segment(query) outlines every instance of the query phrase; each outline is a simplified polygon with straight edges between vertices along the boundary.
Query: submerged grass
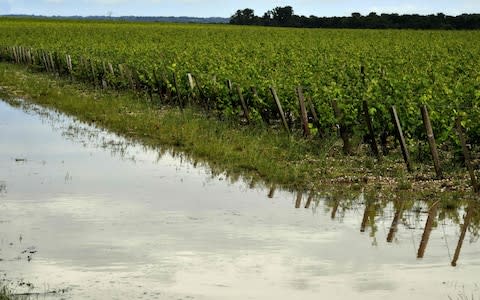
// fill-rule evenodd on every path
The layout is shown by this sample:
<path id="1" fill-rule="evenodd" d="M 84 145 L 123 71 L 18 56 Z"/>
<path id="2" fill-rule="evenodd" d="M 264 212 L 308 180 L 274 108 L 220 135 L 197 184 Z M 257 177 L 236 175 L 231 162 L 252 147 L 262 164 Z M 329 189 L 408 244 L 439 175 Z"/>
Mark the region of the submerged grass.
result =
<path id="1" fill-rule="evenodd" d="M 0 300 L 12 300 L 12 298 L 8 295 L 10 294 L 6 287 L 0 287 Z"/>
<path id="2" fill-rule="evenodd" d="M 357 156 L 345 156 L 341 154 L 341 144 L 336 137 L 320 140 L 315 138 L 305 139 L 295 136 L 290 136 L 282 131 L 258 125 L 240 125 L 236 122 L 223 121 L 207 116 L 198 109 L 190 108 L 181 111 L 177 108 L 157 105 L 146 96 L 125 92 L 97 90 L 87 85 L 55 77 L 51 75 L 30 72 L 26 67 L 0 63 L 0 96 L 11 101 L 17 98 L 22 98 L 76 117 L 80 120 L 109 130 L 147 145 L 157 147 L 169 147 L 185 153 L 193 160 L 205 162 L 214 172 L 221 173 L 225 172 L 235 178 L 240 175 L 249 180 L 260 180 L 268 184 L 277 184 L 285 188 L 299 190 L 316 189 L 327 184 L 344 185 L 373 184 L 401 190 L 418 188 L 432 192 L 439 189 L 441 182 L 429 186 L 424 182 L 433 182 L 433 172 L 427 175 L 407 174 L 398 153 L 388 156 L 381 165 L 368 155 L 366 146 L 363 153 Z M 450 178 L 449 188 L 464 189 L 469 185 L 463 173 L 459 172 Z"/>

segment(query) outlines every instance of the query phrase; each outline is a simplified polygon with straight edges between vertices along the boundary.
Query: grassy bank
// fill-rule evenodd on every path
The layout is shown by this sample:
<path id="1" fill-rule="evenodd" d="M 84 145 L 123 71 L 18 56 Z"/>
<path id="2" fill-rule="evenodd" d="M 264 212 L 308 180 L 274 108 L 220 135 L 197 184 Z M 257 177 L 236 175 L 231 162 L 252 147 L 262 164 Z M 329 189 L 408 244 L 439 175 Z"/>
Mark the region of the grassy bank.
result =
<path id="1" fill-rule="evenodd" d="M 344 156 L 341 152 L 341 141 L 335 137 L 321 140 L 316 138 L 304 139 L 298 136 L 290 136 L 279 130 L 260 126 L 240 125 L 236 122 L 223 121 L 208 117 L 194 108 L 181 111 L 177 108 L 159 106 L 145 96 L 131 93 L 96 90 L 84 84 L 72 82 L 45 74 L 33 73 L 22 66 L 0 63 L 0 97 L 11 100 L 19 97 L 76 117 L 81 120 L 109 130 L 149 146 L 168 147 L 184 153 L 193 161 L 206 163 L 216 173 L 225 172 L 235 178 L 240 175 L 252 182 L 261 181 L 268 185 L 275 184 L 285 188 L 299 190 L 320 189 L 326 186 L 365 185 L 405 191 L 440 192 L 458 192 L 469 191 L 469 182 L 464 169 L 451 165 L 446 180 L 433 180 L 435 175 L 432 167 L 425 164 L 417 165 L 416 171 L 411 174 L 407 172 L 398 151 L 393 151 L 381 164 L 371 157 L 366 146 L 360 146 L 356 156 Z"/>

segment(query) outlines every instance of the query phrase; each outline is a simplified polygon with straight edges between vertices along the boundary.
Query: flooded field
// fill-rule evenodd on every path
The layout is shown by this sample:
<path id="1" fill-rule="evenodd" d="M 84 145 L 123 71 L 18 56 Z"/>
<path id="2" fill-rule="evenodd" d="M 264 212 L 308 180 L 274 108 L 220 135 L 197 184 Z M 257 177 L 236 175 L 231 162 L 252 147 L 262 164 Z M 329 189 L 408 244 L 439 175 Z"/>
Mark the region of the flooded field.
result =
<path id="1" fill-rule="evenodd" d="M 358 190 L 338 195 L 332 194 L 288 192 L 229 178 L 224 174 L 213 174 L 208 168 L 166 149 L 150 149 L 48 110 L 19 101 L 15 107 L 0 100 L 0 280 L 16 294 L 28 294 L 34 299 L 290 299 L 298 297 L 304 299 L 480 299 L 480 276 L 479 211 L 469 199 L 458 199 L 458 205 L 446 206 L 432 199 L 428 202 L 402 197 L 401 193 L 384 197 Z"/>

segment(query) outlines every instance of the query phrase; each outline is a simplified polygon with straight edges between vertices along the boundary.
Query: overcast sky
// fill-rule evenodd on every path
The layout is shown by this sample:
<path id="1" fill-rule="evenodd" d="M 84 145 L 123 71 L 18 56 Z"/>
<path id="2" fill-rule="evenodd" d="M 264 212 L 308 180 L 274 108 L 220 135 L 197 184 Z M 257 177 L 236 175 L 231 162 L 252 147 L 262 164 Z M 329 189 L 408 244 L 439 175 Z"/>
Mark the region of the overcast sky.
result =
<path id="1" fill-rule="evenodd" d="M 379 13 L 409 13 L 428 14 L 441 12 L 451 15 L 457 15 L 463 13 L 480 13 L 480 0 L 415 0 L 388 0 L 384 1 L 368 0 L 288 0 L 283 1 L 259 0 L 234 1 L 230 0 L 0 0 L 0 14 L 68 15 L 108 15 L 117 16 L 126 15 L 149 16 L 185 16 L 208 17 L 230 17 L 237 9 L 250 8 L 254 9 L 257 15 L 261 15 L 267 10 L 279 6 L 289 5 L 293 7 L 296 14 L 304 15 L 331 16 L 340 16 L 349 15 L 353 12 L 359 12 L 365 15 L 373 11 Z"/>

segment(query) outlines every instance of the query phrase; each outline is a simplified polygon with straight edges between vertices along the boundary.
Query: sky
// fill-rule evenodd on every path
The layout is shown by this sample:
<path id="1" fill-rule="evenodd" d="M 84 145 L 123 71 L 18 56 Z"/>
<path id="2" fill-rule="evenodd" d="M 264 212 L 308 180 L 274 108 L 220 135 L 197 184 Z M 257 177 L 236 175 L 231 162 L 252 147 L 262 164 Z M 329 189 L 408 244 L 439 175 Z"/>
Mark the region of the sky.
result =
<path id="1" fill-rule="evenodd" d="M 78 15 L 83 16 L 94 15 L 105 16 L 109 15 L 114 16 L 132 15 L 139 16 L 181 16 L 204 17 L 230 17 L 237 9 L 250 8 L 254 9 L 257 15 L 262 15 L 266 11 L 275 7 L 289 5 L 293 7 L 295 14 L 301 15 L 332 16 L 347 16 L 354 12 L 359 12 L 365 15 L 371 12 L 408 14 L 412 13 L 425 14 L 432 14 L 441 12 L 451 15 L 458 15 L 464 13 L 480 13 L 480 0 L 397 0 L 380 1 L 376 0 L 283 0 L 279 1 L 265 0 L 248 0 L 244 1 L 224 0 L 0 0 L 0 15 L 7 14 L 59 15 L 64 16 Z"/>

